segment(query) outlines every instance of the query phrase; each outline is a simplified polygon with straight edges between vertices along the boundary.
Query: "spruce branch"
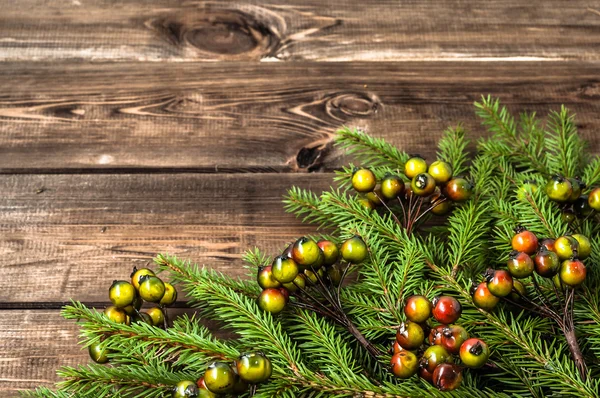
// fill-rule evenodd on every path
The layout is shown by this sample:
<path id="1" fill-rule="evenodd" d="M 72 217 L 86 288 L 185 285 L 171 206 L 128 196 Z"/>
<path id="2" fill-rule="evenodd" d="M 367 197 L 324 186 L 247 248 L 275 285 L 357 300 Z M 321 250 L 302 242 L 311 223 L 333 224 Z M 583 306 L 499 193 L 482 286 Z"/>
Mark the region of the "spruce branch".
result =
<path id="1" fill-rule="evenodd" d="M 465 133 L 461 123 L 454 128 L 448 128 L 444 133 L 438 144 L 439 149 L 437 153 L 438 159 L 448 162 L 452 167 L 454 175 L 463 175 L 467 170 L 468 153 L 466 150 L 469 142 L 465 137 Z"/>
<path id="2" fill-rule="evenodd" d="M 554 156 L 550 157 L 549 164 L 549 169 L 552 173 L 561 175 L 565 177 L 573 177 L 580 176 L 581 171 L 585 158 L 585 143 L 578 135 L 574 120 L 574 115 L 570 114 L 567 108 L 562 106 L 560 112 L 551 112 L 549 116 L 547 138 L 547 146 Z"/>
<path id="3" fill-rule="evenodd" d="M 386 166 L 394 169 L 399 168 L 403 169 L 405 163 L 409 156 L 406 153 L 402 152 L 382 139 L 375 138 L 357 129 L 352 129 L 345 127 L 337 131 L 336 140 L 336 145 L 346 150 L 346 153 L 353 155 L 362 162 L 371 166 Z"/>

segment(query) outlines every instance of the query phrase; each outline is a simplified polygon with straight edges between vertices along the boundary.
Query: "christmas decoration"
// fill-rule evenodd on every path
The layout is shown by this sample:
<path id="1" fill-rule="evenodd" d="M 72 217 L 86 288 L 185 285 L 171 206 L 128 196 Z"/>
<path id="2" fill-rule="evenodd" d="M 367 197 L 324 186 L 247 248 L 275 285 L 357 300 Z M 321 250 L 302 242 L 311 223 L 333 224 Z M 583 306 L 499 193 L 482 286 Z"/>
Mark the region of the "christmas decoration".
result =
<path id="1" fill-rule="evenodd" d="M 597 213 L 600 209 L 600 158 L 589 156 L 576 131 L 574 119 L 565 108 L 550 114 L 545 124 L 528 112 L 515 119 L 496 99 L 484 98 L 476 104 L 476 112 L 491 135 L 471 145 L 460 126 L 444 132 L 435 160 L 406 154 L 389 143 L 348 127 L 339 131 L 336 142 L 359 162 L 337 171 L 337 187 L 320 194 L 292 187 L 284 201 L 287 210 L 320 228 L 321 235 L 302 237 L 274 254 L 251 249 L 245 256 L 249 278 L 238 280 L 165 254 L 155 257 L 156 270 L 137 270 L 130 281 L 115 281 L 109 292 L 112 307 L 97 311 L 75 301 L 63 310 L 64 317 L 80 322 L 82 341 L 94 362 L 58 370 L 62 380 L 53 391 L 44 387 L 24 394 L 39 397 L 213 397 L 230 395 L 244 397 L 497 397 L 520 396 L 598 397 L 600 386 L 600 294 L 600 230 Z M 169 323 L 165 306 L 176 300 L 173 282 L 199 312 L 194 317 L 182 316 Z M 198 320 L 212 318 L 236 335 L 231 340 L 217 340 Z M 158 310 L 140 311 L 142 299 L 157 304 Z"/>

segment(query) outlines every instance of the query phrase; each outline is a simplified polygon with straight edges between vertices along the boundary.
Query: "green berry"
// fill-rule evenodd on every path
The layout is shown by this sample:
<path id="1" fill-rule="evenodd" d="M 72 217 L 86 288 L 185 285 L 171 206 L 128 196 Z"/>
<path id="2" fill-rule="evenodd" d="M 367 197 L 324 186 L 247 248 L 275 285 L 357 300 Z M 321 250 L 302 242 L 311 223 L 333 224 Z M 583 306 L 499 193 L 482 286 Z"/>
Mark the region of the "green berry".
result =
<path id="1" fill-rule="evenodd" d="M 204 382 L 208 390 L 217 394 L 225 394 L 232 391 L 236 380 L 236 376 L 232 368 L 227 364 L 223 362 L 215 362 L 209 365 L 204 375 Z"/>
<path id="2" fill-rule="evenodd" d="M 257 300 L 259 307 L 263 310 L 271 313 L 276 314 L 282 311 L 285 307 L 287 302 L 286 298 L 282 292 L 278 289 L 273 288 L 269 288 L 262 291 Z"/>
<path id="3" fill-rule="evenodd" d="M 411 186 L 413 193 L 419 196 L 428 196 L 434 193 L 436 185 L 436 181 L 430 174 L 426 173 L 421 173 L 414 177 L 411 182 Z"/>
<path id="4" fill-rule="evenodd" d="M 135 266 L 131 275 L 131 282 L 136 289 L 139 289 L 139 285 L 140 279 L 143 276 L 147 275 L 151 276 L 155 276 L 155 273 L 151 270 L 147 268 L 142 268 L 138 270 Z"/>
<path id="5" fill-rule="evenodd" d="M 109 289 L 109 297 L 114 306 L 118 308 L 123 308 L 133 303 L 136 296 L 136 291 L 134 286 L 130 283 L 126 281 L 114 281 Z"/>
<path id="6" fill-rule="evenodd" d="M 292 248 L 292 257 L 295 263 L 301 267 L 305 267 L 309 266 L 317 261 L 321 250 L 315 241 L 305 237 L 302 237 L 295 242 Z"/>
<path id="7" fill-rule="evenodd" d="M 381 194 L 385 199 L 390 200 L 394 199 L 400 196 L 404 193 L 405 188 L 405 184 L 399 177 L 395 176 L 386 176 L 382 181 L 380 191 L 381 189 Z"/>
<path id="8" fill-rule="evenodd" d="M 423 173 L 427 171 L 427 164 L 425 160 L 419 156 L 414 156 L 407 160 L 405 164 L 405 175 L 410 179 L 412 179 L 419 174 Z"/>
<path id="9" fill-rule="evenodd" d="M 449 163 L 439 160 L 437 160 L 430 165 L 428 169 L 428 173 L 433 177 L 436 183 L 441 184 L 448 182 L 452 177 L 453 170 L 451 165 Z"/>
<path id="10" fill-rule="evenodd" d="M 160 305 L 167 306 L 171 305 L 176 301 L 177 297 L 177 292 L 175 288 L 171 283 L 165 282 L 164 281 L 165 291 L 165 292 L 159 303 Z"/>
<path id="11" fill-rule="evenodd" d="M 324 266 L 330 266 L 334 264 L 338 261 L 339 255 L 339 250 L 337 246 L 334 242 L 327 240 L 321 240 L 317 242 L 317 244 L 323 253 L 324 259 Z"/>
<path id="12" fill-rule="evenodd" d="M 154 307 L 147 310 L 146 309 L 146 313 L 150 316 L 152 323 L 155 326 L 163 326 L 165 321 L 165 315 L 163 311 L 159 308 L 158 307 Z"/>
<path id="13" fill-rule="evenodd" d="M 365 243 L 362 238 L 358 236 L 354 236 L 343 243 L 341 247 L 340 251 L 344 260 L 350 263 L 358 264 L 363 262 L 367 258 L 368 252 L 367 247 Z"/>
<path id="14" fill-rule="evenodd" d="M 162 280 L 155 276 L 145 275 L 140 278 L 139 296 L 144 300 L 148 302 L 152 302 L 156 303 L 160 302 L 164 295 L 166 290 L 165 285 Z"/>
<path id="15" fill-rule="evenodd" d="M 172 397 L 175 398 L 199 398 L 199 393 L 198 388 L 194 382 L 189 380 L 181 381 L 174 387 Z"/>
<path id="16" fill-rule="evenodd" d="M 111 321 L 122 324 L 126 324 L 128 320 L 128 317 L 125 311 L 114 306 L 108 306 L 104 311 L 104 313 Z"/>
<path id="17" fill-rule="evenodd" d="M 299 273 L 299 267 L 293 259 L 279 256 L 274 259 L 271 267 L 272 277 L 277 281 L 281 283 L 288 283 L 293 281 Z"/>
<path id="18" fill-rule="evenodd" d="M 371 192 L 375 187 L 377 183 L 377 180 L 373 172 L 367 169 L 360 169 L 353 173 L 352 180 L 352 185 L 354 189 L 358 192 L 362 193 Z"/>
<path id="19" fill-rule="evenodd" d="M 445 185 L 444 189 L 444 193 L 446 197 L 455 202 L 462 202 L 466 201 L 471 197 L 473 190 L 473 186 L 467 180 L 463 178 L 458 177 L 452 179 Z"/>
<path id="20" fill-rule="evenodd" d="M 571 196 L 573 189 L 570 181 L 561 176 L 553 176 L 547 183 L 545 189 L 546 193 L 551 200 L 558 202 L 567 202 Z"/>
<path id="21" fill-rule="evenodd" d="M 94 362 L 101 364 L 107 363 L 109 359 L 107 355 L 110 351 L 105 347 L 104 347 L 99 343 L 93 343 L 95 344 L 91 344 L 88 348 L 88 351 L 91 358 Z"/>
<path id="22" fill-rule="evenodd" d="M 256 384 L 264 382 L 271 377 L 272 371 L 272 366 L 270 361 L 262 352 L 255 352 L 251 353 L 246 353 L 241 355 L 236 362 L 237 374 L 245 381 L 251 384 Z"/>

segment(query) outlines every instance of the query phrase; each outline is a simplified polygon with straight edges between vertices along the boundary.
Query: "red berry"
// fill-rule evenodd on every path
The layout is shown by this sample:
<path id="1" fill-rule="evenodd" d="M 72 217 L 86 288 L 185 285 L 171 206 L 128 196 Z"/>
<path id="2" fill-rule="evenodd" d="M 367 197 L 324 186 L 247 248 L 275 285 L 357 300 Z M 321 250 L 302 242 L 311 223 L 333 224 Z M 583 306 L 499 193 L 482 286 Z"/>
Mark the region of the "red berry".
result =
<path id="1" fill-rule="evenodd" d="M 433 373 L 433 383 L 436 388 L 441 391 L 451 391 L 457 389 L 461 384 L 463 378 L 462 373 L 461 367 L 455 364 L 444 363 L 437 366 Z"/>
<path id="2" fill-rule="evenodd" d="M 513 236 L 512 241 L 512 246 L 513 250 L 520 252 L 524 252 L 528 254 L 534 254 L 538 247 L 538 239 L 535 234 L 527 230 L 519 229 L 517 234 Z"/>
<path id="3" fill-rule="evenodd" d="M 338 259 L 339 255 L 339 250 L 337 246 L 334 242 L 327 240 L 321 240 L 316 243 L 322 251 L 324 256 L 324 265 L 330 266 L 336 263 Z"/>
<path id="4" fill-rule="evenodd" d="M 476 306 L 486 311 L 490 311 L 499 303 L 500 298 L 492 294 L 489 290 L 486 283 L 482 281 L 477 287 L 473 295 L 473 301 Z"/>
<path id="5" fill-rule="evenodd" d="M 428 336 L 428 341 L 430 345 L 441 345 L 442 337 L 442 333 L 446 325 L 439 325 L 432 328 L 431 328 L 430 332 Z"/>
<path id="6" fill-rule="evenodd" d="M 468 334 L 465 328 L 459 325 L 451 325 L 446 327 L 442 330 L 441 345 L 449 352 L 453 354 L 458 354 L 461 346 L 468 338 Z"/>
<path id="7" fill-rule="evenodd" d="M 419 295 L 415 295 L 407 298 L 406 304 L 404 308 L 404 312 L 408 319 L 413 322 L 420 323 L 425 321 L 430 318 L 432 310 L 432 304 L 425 296 Z"/>
<path id="8" fill-rule="evenodd" d="M 280 282 L 273 277 L 272 268 L 271 266 L 260 267 L 257 276 L 257 281 L 259 286 L 264 289 L 269 288 L 277 288 L 281 286 L 281 282 Z"/>
<path id="9" fill-rule="evenodd" d="M 446 196 L 455 202 L 463 202 L 467 200 L 471 197 L 473 189 L 472 185 L 464 178 L 452 178 L 446 185 L 444 189 L 445 196 Z"/>
<path id="10" fill-rule="evenodd" d="M 555 240 L 550 238 L 545 238 L 547 239 L 544 239 L 539 243 L 541 247 L 545 247 L 547 250 L 551 251 L 555 251 L 554 246 Z"/>
<path id="11" fill-rule="evenodd" d="M 270 288 L 262 291 L 257 300 L 259 306 L 262 310 L 276 314 L 280 312 L 284 309 L 287 302 L 285 295 L 278 289 L 274 288 Z"/>
<path id="12" fill-rule="evenodd" d="M 295 242 L 292 248 L 291 254 L 293 259 L 299 266 L 304 267 L 309 266 L 317 261 L 319 257 L 320 249 L 316 242 L 311 239 L 304 237 L 302 237 Z"/>
<path id="13" fill-rule="evenodd" d="M 434 300 L 434 307 L 432 312 L 435 319 L 439 322 L 444 324 L 448 324 L 455 323 L 460 317 L 462 310 L 460 303 L 454 298 L 449 296 L 441 296 Z"/>

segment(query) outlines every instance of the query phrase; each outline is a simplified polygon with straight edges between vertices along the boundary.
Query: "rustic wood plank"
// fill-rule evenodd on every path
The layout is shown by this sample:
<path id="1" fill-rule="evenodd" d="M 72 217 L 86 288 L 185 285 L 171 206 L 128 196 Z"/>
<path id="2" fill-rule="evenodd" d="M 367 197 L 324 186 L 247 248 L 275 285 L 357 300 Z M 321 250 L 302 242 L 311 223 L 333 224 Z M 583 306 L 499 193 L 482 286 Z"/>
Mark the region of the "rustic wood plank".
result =
<path id="1" fill-rule="evenodd" d="M 585 0 L 530 2 L 511 0 L 484 2 L 454 0 L 446 1 L 393 1 L 362 2 L 303 0 L 196 1 L 142 0 L 116 3 L 110 0 L 90 1 L 22 0 L 18 2 L 3 0 L 0 18 L 0 60 L 66 60 L 119 61 L 159 61 L 284 60 L 353 61 L 469 59 L 600 59 L 600 8 Z"/>
<path id="2" fill-rule="evenodd" d="M 0 359 L 0 394 L 3 398 L 10 397 L 17 397 L 20 390 L 31 389 L 41 386 L 51 387 L 58 379 L 56 371 L 59 367 L 81 365 L 90 362 L 87 352 L 78 345 L 78 339 L 79 329 L 75 322 L 66 320 L 61 317 L 58 310 L 5 310 L 0 312 L 0 351 L 3 355 Z M 219 329 L 214 322 L 202 320 L 204 324 L 214 331 L 215 335 L 220 338 L 230 338 L 231 334 Z M 194 310 L 169 309 L 170 315 L 174 318 L 184 313 L 191 315 Z"/>
<path id="3" fill-rule="evenodd" d="M 3 283 L 0 299 L 1 306 L 31 307 L 31 303 L 62 303 L 73 299 L 95 302 L 108 302 L 107 290 L 113 279 L 127 279 L 133 266 L 143 266 L 159 252 L 167 252 L 219 270 L 233 276 L 247 275 L 240 258 L 244 251 L 258 245 L 269 253 L 275 253 L 295 238 L 316 231 L 313 226 L 303 225 L 291 215 L 284 212 L 281 200 L 284 192 L 294 184 L 320 192 L 329 188 L 333 176 L 329 174 L 235 174 L 231 175 L 181 174 L 108 175 L 0 175 L 0 222 L 3 232 L 0 236 L 0 267 Z"/>
<path id="4" fill-rule="evenodd" d="M 543 113 L 564 103 L 577 112 L 582 137 L 593 138 L 600 125 L 598 63 L 527 63 L 301 63 L 257 64 L 242 63 L 210 64 L 186 63 L 166 66 L 156 63 L 94 64 L 38 64 L 6 63 L 0 78 L 0 172 L 9 173 L 166 171 L 234 172 L 331 170 L 347 162 L 331 145 L 333 132 L 343 125 L 356 126 L 387 139 L 409 152 L 433 157 L 437 139 L 446 127 L 462 121 L 476 138 L 484 132 L 474 115 L 472 103 L 483 94 L 498 96 L 514 110 L 535 110 Z M 591 150 L 600 151 L 600 141 L 594 139 Z"/>

